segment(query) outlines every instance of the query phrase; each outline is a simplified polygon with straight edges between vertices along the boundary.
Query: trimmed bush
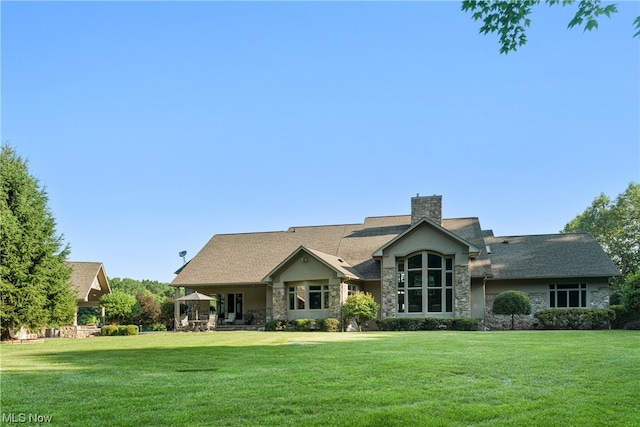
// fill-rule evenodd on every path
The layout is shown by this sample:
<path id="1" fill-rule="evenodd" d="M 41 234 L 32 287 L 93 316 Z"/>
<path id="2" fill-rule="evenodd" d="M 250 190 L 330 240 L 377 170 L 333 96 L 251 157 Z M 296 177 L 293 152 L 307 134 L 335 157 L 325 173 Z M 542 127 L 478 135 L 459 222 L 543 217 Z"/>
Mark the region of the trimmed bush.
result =
<path id="1" fill-rule="evenodd" d="M 597 329 L 608 328 L 610 324 L 615 318 L 616 314 L 614 310 L 608 309 L 591 309 L 568 308 L 564 309 L 548 309 L 537 312 L 535 316 L 541 323 L 543 328 L 548 329 L 560 329 L 564 330 L 587 329 Z"/>
<path id="2" fill-rule="evenodd" d="M 139 329 L 137 325 L 120 325 L 118 331 L 120 336 L 121 335 L 137 335 L 139 331 Z"/>
<path id="3" fill-rule="evenodd" d="M 106 325 L 101 328 L 101 335 L 104 336 L 129 335 L 138 335 L 138 326 L 134 325 Z"/>
<path id="4" fill-rule="evenodd" d="M 443 319 L 443 324 L 447 325 L 448 329 L 459 331 L 478 331 L 478 320 L 471 318 L 451 318 L 449 319 Z"/>
<path id="5" fill-rule="evenodd" d="M 104 336 L 113 336 L 118 334 L 118 326 L 116 325 L 106 325 L 101 328 L 101 335 Z"/>
<path id="6" fill-rule="evenodd" d="M 376 321 L 379 329 L 383 331 L 404 331 L 431 330 L 446 329 L 464 331 L 474 331 L 478 330 L 478 320 L 470 318 L 447 318 L 443 319 L 433 318 L 388 318 L 384 319 L 380 319 Z"/>
<path id="7" fill-rule="evenodd" d="M 318 330 L 321 328 L 316 319 L 296 319 L 290 322 L 292 324 L 295 331 L 305 331 Z"/>
<path id="8" fill-rule="evenodd" d="M 265 331 L 283 331 L 287 330 L 287 320 L 282 320 L 277 319 L 273 320 L 270 320 L 265 323 Z"/>
<path id="9" fill-rule="evenodd" d="M 328 332 L 338 332 L 340 329 L 340 322 L 338 319 L 334 318 L 328 318 L 324 319 L 321 319 L 317 320 L 317 322 L 319 326 L 321 331 Z"/>

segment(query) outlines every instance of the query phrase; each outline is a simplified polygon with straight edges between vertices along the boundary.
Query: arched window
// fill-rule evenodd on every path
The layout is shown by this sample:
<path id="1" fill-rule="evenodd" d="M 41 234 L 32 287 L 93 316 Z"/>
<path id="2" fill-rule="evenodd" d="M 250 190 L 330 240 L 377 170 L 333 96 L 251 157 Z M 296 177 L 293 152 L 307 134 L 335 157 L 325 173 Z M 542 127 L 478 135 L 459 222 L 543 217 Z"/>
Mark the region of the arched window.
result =
<path id="1" fill-rule="evenodd" d="M 453 313 L 453 257 L 448 257 L 429 252 L 421 252 L 397 260 L 397 312 L 410 314 L 447 313 Z"/>

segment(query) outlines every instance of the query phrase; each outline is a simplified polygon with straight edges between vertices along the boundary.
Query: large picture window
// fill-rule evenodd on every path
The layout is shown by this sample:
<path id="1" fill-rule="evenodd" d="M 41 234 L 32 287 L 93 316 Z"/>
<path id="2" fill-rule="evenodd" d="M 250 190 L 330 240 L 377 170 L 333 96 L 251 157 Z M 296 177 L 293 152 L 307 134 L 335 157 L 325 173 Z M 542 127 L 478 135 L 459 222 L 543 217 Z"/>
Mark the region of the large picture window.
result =
<path id="1" fill-rule="evenodd" d="M 437 254 L 426 252 L 422 252 L 397 260 L 397 313 L 453 313 L 453 257 L 444 257 Z"/>
<path id="2" fill-rule="evenodd" d="M 587 293 L 586 284 L 554 284 L 549 286 L 550 292 L 550 308 L 569 308 L 573 307 L 582 308 L 587 308 Z"/>

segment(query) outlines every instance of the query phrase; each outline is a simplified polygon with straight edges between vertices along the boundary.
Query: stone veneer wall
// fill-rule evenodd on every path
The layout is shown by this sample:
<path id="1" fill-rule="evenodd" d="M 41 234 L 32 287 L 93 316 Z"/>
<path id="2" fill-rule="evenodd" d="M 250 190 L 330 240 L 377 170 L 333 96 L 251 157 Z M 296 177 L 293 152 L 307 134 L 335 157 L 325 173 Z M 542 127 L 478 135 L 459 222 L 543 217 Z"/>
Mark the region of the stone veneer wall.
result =
<path id="1" fill-rule="evenodd" d="M 411 202 L 411 224 L 414 225 L 422 219 L 427 218 L 440 225 L 442 224 L 442 196 L 433 195 L 435 196 L 412 197 Z"/>
<path id="2" fill-rule="evenodd" d="M 60 338 L 86 338 L 92 336 L 96 336 L 101 334 L 101 329 L 97 327 L 77 326 L 70 325 L 72 326 L 60 326 Z"/>
<path id="3" fill-rule="evenodd" d="M 381 289 L 381 308 L 380 310 L 382 319 L 392 317 L 396 317 L 397 287 L 396 280 L 396 272 L 395 268 L 382 268 Z"/>
<path id="4" fill-rule="evenodd" d="M 346 290 L 347 285 L 342 283 L 338 285 L 329 285 L 329 317 L 340 319 L 341 317 L 341 309 L 343 300 L 341 297 L 342 294 L 346 295 L 347 291 Z"/>
<path id="5" fill-rule="evenodd" d="M 608 308 L 610 304 L 609 301 L 610 295 L 610 291 L 609 287 L 601 287 L 590 291 L 590 308 Z"/>
<path id="6" fill-rule="evenodd" d="M 272 319 L 276 319 L 281 320 L 287 319 L 286 290 L 284 285 L 282 284 L 273 287 L 273 300 Z"/>
<path id="7" fill-rule="evenodd" d="M 469 270 L 467 265 L 456 265 L 454 268 L 454 317 L 467 318 L 471 317 L 471 301 L 470 297 L 471 287 L 471 282 L 469 274 Z"/>

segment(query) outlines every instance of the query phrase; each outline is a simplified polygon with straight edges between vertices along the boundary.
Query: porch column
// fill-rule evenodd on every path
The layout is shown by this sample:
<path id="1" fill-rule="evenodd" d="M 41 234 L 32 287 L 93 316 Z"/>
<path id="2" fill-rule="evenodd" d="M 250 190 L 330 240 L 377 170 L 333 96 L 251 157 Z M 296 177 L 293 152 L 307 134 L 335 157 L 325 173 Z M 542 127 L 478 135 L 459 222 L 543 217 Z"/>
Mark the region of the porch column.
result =
<path id="1" fill-rule="evenodd" d="M 73 321 L 72 325 L 74 326 L 78 326 L 78 307 L 76 304 L 74 312 Z"/>
<path id="2" fill-rule="evenodd" d="M 174 331 L 177 331 L 180 324 L 180 302 L 177 300 L 180 296 L 180 288 L 176 286 L 174 293 Z"/>

